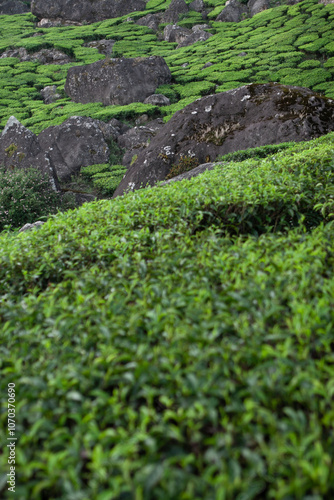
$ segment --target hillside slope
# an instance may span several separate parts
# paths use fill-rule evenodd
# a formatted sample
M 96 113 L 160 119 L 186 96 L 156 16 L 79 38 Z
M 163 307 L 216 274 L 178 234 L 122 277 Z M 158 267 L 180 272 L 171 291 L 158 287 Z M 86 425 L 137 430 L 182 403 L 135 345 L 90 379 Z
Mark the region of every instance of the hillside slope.
M 176 50 L 177 43 L 166 42 L 162 38 L 163 23 L 157 33 L 146 26 L 136 24 L 136 20 L 148 14 L 163 11 L 169 3 L 150 0 L 145 11 L 132 13 L 130 22 L 126 16 L 82 26 L 62 26 L 50 28 L 37 27 L 33 15 L 0 16 L 0 53 L 17 55 L 0 58 L 1 71 L 0 76 L 0 126 L 4 126 L 10 116 L 14 115 L 26 126 L 36 133 L 51 125 L 61 124 L 69 116 L 82 115 L 107 121 L 114 117 L 131 120 L 145 113 L 151 116 L 164 116 L 166 120 L 175 112 L 202 95 L 228 90 L 249 83 L 276 81 L 284 84 L 308 87 L 329 97 L 334 97 L 333 69 L 334 65 L 334 4 L 320 4 L 315 0 L 307 0 L 292 6 L 284 5 L 264 11 L 239 23 L 214 22 L 217 11 L 204 22 L 210 26 L 206 31 L 214 35 L 209 40 Z M 96 49 L 85 44 L 102 39 L 114 40 L 113 57 L 133 57 L 155 55 L 163 56 L 170 68 L 173 76 L 173 84 L 160 88 L 159 92 L 171 98 L 172 104 L 166 107 L 161 107 L 136 103 L 125 106 L 103 106 L 99 103 L 79 104 L 71 102 L 64 92 L 65 81 L 68 68 L 77 65 L 88 64 L 106 57 Z M 65 64 L 41 64 L 34 56 L 46 49 L 57 49 L 71 59 Z M 63 98 L 51 104 L 44 104 L 39 91 L 47 85 L 55 85 Z M 177 25 L 189 28 L 204 21 L 198 13 L 190 11 Z M 223 7 L 224 1 L 205 1 L 211 9 L 215 5 Z M 20 60 L 20 48 L 28 51 L 24 61 Z M 203 68 L 210 61 L 211 66 Z
M 10 229 L 0 232 L 0 430 L 5 443 L 0 454 L 0 498 L 34 500 L 328 500 L 334 499 L 334 248 L 334 132 L 308 142 L 290 143 L 231 153 L 218 161 L 215 168 L 195 178 L 139 190 L 114 199 L 88 203 L 78 209 L 52 215 L 40 229 L 22 233 Z M 181 48 L 163 39 L 164 22 L 155 31 L 135 22 L 145 15 L 165 12 L 171 0 L 148 0 L 145 11 L 82 26 L 41 27 L 31 14 L 0 16 L 0 124 L 3 128 L 11 114 L 36 133 L 80 114 L 105 121 L 117 118 L 126 121 L 124 131 L 137 120 L 162 117 L 165 121 L 199 97 L 252 83 L 273 82 L 307 87 L 334 99 L 334 5 L 307 0 L 294 5 L 280 5 L 237 23 L 215 22 L 226 0 L 205 0 L 208 40 Z M 135 103 L 124 106 L 72 103 L 64 91 L 67 69 L 106 58 L 88 43 L 114 40 L 113 57 L 163 56 L 172 72 L 173 82 L 156 90 L 172 100 L 169 106 Z M 189 28 L 204 21 L 197 11 L 190 11 L 179 19 L 179 26 Z M 62 98 L 45 105 L 39 90 L 53 84 Z M 102 181 L 110 165 L 88 165 L 82 172 L 89 178 L 98 173 Z M 40 57 L 61 57 L 64 64 L 42 64 Z M 110 146 L 110 152 L 117 164 L 120 152 Z M 116 165 L 119 179 L 126 167 Z
M 4 384 L 15 383 L 17 407 L 16 494 L 19 499 L 196 499 L 332 499 L 334 494 L 333 455 L 333 385 L 334 277 L 333 273 L 334 133 L 308 143 L 300 143 L 259 161 L 254 156 L 239 163 L 218 163 L 216 169 L 192 180 L 142 190 L 114 200 L 86 204 L 78 210 L 52 217 L 39 231 L 17 235 L 3 232 L 0 238 L 1 385 L 5 396 Z M 4 432 L 8 424 L 5 411 L 0 420 Z M 3 498 L 10 498 L 2 475 Z M 8 466 L 5 453 L 0 458 L 3 471 Z

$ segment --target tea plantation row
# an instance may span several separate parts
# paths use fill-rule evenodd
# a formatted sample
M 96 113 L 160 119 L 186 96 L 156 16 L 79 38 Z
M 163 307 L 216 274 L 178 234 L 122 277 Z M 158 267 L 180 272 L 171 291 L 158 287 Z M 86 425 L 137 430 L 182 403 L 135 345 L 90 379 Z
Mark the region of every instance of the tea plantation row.
M 284 84 L 304 86 L 330 97 L 334 97 L 334 4 L 318 4 L 316 0 L 306 0 L 293 6 L 284 5 L 264 11 L 250 19 L 246 19 L 240 23 L 220 23 L 213 20 L 219 11 L 210 13 L 210 30 L 214 36 L 205 42 L 200 42 L 188 47 L 176 49 L 176 44 L 160 40 L 157 34 L 148 28 L 127 20 L 129 16 L 103 21 L 89 25 L 72 27 L 36 28 L 33 15 L 0 16 L 0 52 L 13 48 L 25 47 L 31 55 L 45 48 L 56 48 L 67 54 L 73 62 L 62 65 L 41 65 L 38 60 L 22 62 L 16 57 L 0 59 L 0 125 L 4 126 L 9 116 L 14 115 L 36 134 L 48 126 L 62 123 L 67 118 L 74 115 L 89 116 L 107 121 L 114 117 L 130 120 L 144 113 L 151 116 L 162 115 L 167 120 L 174 112 L 202 95 L 223 91 L 253 82 L 277 81 Z M 99 103 L 81 105 L 71 102 L 63 91 L 68 68 L 74 65 L 88 64 L 103 58 L 96 49 L 83 45 L 91 41 L 102 39 L 115 39 L 114 56 L 130 57 L 159 55 L 165 58 L 172 72 L 173 84 L 160 87 L 157 91 L 165 94 L 171 99 L 172 105 L 165 107 L 160 107 L 135 103 L 125 106 L 103 106 Z M 39 91 L 47 85 L 56 85 L 63 98 L 53 104 L 45 105 Z M 170 2 L 150 0 L 145 12 L 135 12 L 131 17 L 134 21 L 146 14 L 163 11 Z M 179 24 L 188 28 L 201 22 L 200 14 L 191 11 L 181 19 Z M 209 0 L 205 5 L 219 10 L 223 8 L 225 2 Z M 202 69 L 206 62 L 211 62 L 212 66 Z M 165 25 L 160 25 L 161 32 Z

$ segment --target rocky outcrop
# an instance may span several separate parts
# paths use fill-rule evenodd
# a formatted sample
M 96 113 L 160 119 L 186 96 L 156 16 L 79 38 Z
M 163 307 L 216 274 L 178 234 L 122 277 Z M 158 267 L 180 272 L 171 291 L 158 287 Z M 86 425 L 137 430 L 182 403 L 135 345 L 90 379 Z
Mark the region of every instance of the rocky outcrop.
M 153 94 L 145 99 L 144 102 L 145 104 L 149 104 L 157 106 L 166 106 L 170 105 L 170 100 L 165 96 L 161 94 Z
M 180 20 L 180 15 L 185 14 L 189 11 L 189 8 L 184 0 L 172 0 L 171 4 L 170 5 L 165 12 L 162 17 L 162 23 L 175 23 Z
M 32 166 L 38 168 L 44 173 L 48 175 L 53 189 L 58 191 L 59 185 L 58 178 L 47 153 L 41 147 L 38 141 L 37 136 L 25 127 L 12 115 L 8 121 L 4 129 L 0 138 L 0 165 L 2 165 L 7 169 L 14 168 L 27 169 Z
M 205 6 L 203 0 L 193 0 L 189 5 L 190 10 L 192 10 L 198 12 L 203 12 L 205 8 Z
M 163 39 L 168 42 L 178 43 L 182 42 L 193 33 L 192 32 L 191 30 L 186 28 L 183 28 L 177 25 L 167 25 L 164 29 L 163 35 Z
M 249 11 L 247 5 L 243 4 L 238 0 L 228 0 L 226 3 L 224 8 L 215 21 L 228 22 L 240 22 L 244 18 L 249 16 Z
M 201 174 L 205 172 L 205 171 L 212 170 L 220 164 L 217 163 L 206 163 L 196 167 L 189 171 L 185 172 L 170 179 L 160 184 L 162 185 L 171 184 L 169 183 L 185 180 L 189 180 L 194 177 L 196 177 Z
M 21 62 L 30 61 L 38 61 L 42 64 L 56 64 L 60 65 L 69 63 L 71 61 L 70 57 L 61 51 L 54 49 L 43 49 L 37 52 L 31 54 L 24 48 L 22 47 L 17 49 L 8 49 L 2 54 L 0 58 L 13 57 L 19 58 Z
M 182 156 L 195 156 L 200 163 L 206 163 L 215 159 L 219 155 L 247 148 L 290 141 L 304 141 L 324 134 L 334 130 L 334 101 L 319 95 L 308 89 L 274 84 L 253 84 L 226 92 L 201 98 L 177 112 L 159 132 L 129 170 L 117 189 L 114 196 L 118 196 L 131 189 L 137 189 L 148 184 L 153 185 L 157 182 L 165 179 L 173 164 L 177 164 Z
M 171 73 L 166 63 L 162 57 L 156 56 L 145 58 L 113 59 L 101 60 L 89 65 L 81 66 L 76 66 L 69 69 L 65 86 L 65 92 L 70 96 L 73 101 L 82 103 L 97 102 L 101 102 L 105 105 L 125 105 L 134 102 L 142 102 L 149 96 L 154 93 L 157 87 L 161 85 L 170 83 L 171 79 Z
M 204 41 L 213 36 L 212 34 L 204 31 L 209 26 L 205 25 L 196 25 L 191 29 L 183 28 L 177 25 L 167 25 L 164 29 L 163 36 L 164 40 L 170 42 L 178 43 L 177 48 L 188 46 L 193 44 L 199 41 Z
M 0 0 L 0 15 L 10 15 L 21 14 L 29 11 L 30 10 L 28 6 L 25 3 L 18 0 Z
M 154 121 L 149 123 L 145 126 L 137 126 L 130 129 L 125 133 L 117 138 L 117 142 L 120 147 L 125 151 L 125 153 L 122 160 L 122 164 L 128 167 L 130 167 L 133 161 L 135 161 L 139 154 L 141 152 L 146 148 L 157 133 L 158 130 L 163 127 L 164 123 L 162 119 L 158 119 Z
M 136 24 L 149 27 L 151 29 L 157 32 L 159 28 L 159 24 L 163 21 L 161 21 L 162 15 L 158 14 L 149 14 L 145 16 L 136 21 Z
M 112 126 L 108 128 L 105 123 L 90 118 L 74 116 L 68 119 L 59 126 L 51 126 L 41 132 L 38 137 L 38 141 L 42 150 L 46 152 L 49 156 L 52 164 L 56 171 L 58 176 L 61 181 L 67 181 L 74 175 L 79 173 L 81 167 L 95 164 L 108 163 L 110 152 L 107 142 L 110 137 L 116 137 L 117 133 Z
M 82 26 L 83 23 L 72 21 L 67 20 L 60 18 L 56 18 L 50 19 L 46 18 L 42 18 L 37 24 L 37 27 L 46 28 L 54 27 L 69 26 Z
M 178 48 L 189 46 L 197 42 L 205 41 L 214 35 L 210 34 L 212 33 L 208 33 L 202 30 L 197 28 L 197 29 L 192 28 L 192 30 L 191 34 L 184 39 L 185 40 L 180 41 L 177 47 Z
M 84 22 L 91 23 L 117 17 L 122 16 L 135 11 L 141 11 L 145 9 L 147 0 L 94 0 L 81 0 L 80 2 L 71 0 L 32 0 L 31 5 L 31 11 L 38 19 L 47 18 L 52 20 L 57 18 L 80 23 Z
M 216 21 L 229 22 L 239 22 L 246 18 L 250 18 L 264 10 L 271 8 L 271 4 L 270 0 L 250 0 L 246 3 L 242 2 L 239 0 L 227 0 L 224 8 L 221 12 L 216 19 Z M 283 4 L 292 5 L 298 3 L 303 0 L 286 0 Z
M 112 53 L 113 47 L 116 41 L 114 40 L 110 40 L 104 39 L 102 40 L 89 42 L 83 45 L 93 48 L 97 49 L 99 53 L 110 57 Z
M 60 99 L 61 95 L 57 93 L 57 89 L 56 85 L 52 85 L 54 86 L 47 86 L 40 91 L 40 93 L 42 97 L 45 104 L 49 104 L 54 102 Z

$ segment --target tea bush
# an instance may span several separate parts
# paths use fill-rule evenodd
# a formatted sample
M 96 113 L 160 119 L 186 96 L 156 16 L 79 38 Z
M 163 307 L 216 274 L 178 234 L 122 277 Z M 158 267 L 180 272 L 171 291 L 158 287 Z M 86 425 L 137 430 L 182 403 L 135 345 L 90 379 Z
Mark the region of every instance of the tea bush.
M 129 498 L 150 500 L 183 499 L 330 499 L 334 496 L 333 453 L 333 401 L 334 262 L 333 241 L 334 134 L 306 143 L 300 143 L 264 159 L 249 158 L 241 163 L 224 163 L 194 179 L 141 190 L 115 199 L 86 204 L 77 210 L 52 217 L 38 232 L 13 235 L 6 232 L 0 235 L 0 335 L 1 433 L 7 435 L 7 383 L 15 383 L 17 412 L 16 496 L 21 499 L 111 499 Z M 8 454 L 0 454 L 1 472 L 0 489 L 3 499 L 12 498 L 7 490 Z
M 262 159 L 297 145 L 293 142 L 287 142 L 274 145 L 270 145 L 253 148 L 250 148 L 246 150 L 241 150 L 223 155 L 217 157 L 216 162 L 240 162 L 250 158 L 257 159 Z
M 114 192 L 125 174 L 127 169 L 122 165 L 97 164 L 92 166 L 83 167 L 80 172 L 83 177 L 90 180 L 95 188 L 97 188 L 101 194 L 111 196 Z

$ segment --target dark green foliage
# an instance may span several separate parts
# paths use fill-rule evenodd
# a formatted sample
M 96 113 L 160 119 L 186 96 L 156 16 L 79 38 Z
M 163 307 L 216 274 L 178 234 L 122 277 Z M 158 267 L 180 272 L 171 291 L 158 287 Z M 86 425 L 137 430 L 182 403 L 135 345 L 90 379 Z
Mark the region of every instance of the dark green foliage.
M 16 430 L 20 438 L 16 459 L 17 498 L 28 499 L 143 499 L 147 500 L 192 499 L 211 500 L 332 498 L 334 494 L 333 455 L 333 298 L 334 276 L 333 227 L 334 135 L 306 143 L 301 143 L 265 159 L 226 164 L 189 181 L 138 191 L 116 199 L 87 204 L 75 211 L 53 217 L 38 232 L 13 235 L 4 232 L 0 237 L 0 319 L 0 379 L 3 385 L 0 423 L 2 434 L 7 435 L 7 383 L 16 383 Z M 7 453 L 0 455 L 1 471 L 7 472 Z M 12 498 L 3 479 L 2 498 Z
M 253 148 L 238 151 L 221 156 L 217 158 L 216 162 L 240 162 L 249 159 L 262 159 L 297 145 L 293 142 L 288 142 L 275 145 L 270 145 Z
M 32 223 L 41 217 L 45 217 L 51 213 L 55 213 L 60 207 L 60 197 L 52 188 L 49 178 L 36 169 L 32 168 L 26 170 L 20 169 L 10 169 L 6 170 L 0 166 L 0 232 L 7 226 L 14 228 L 20 227 L 27 223 Z
M 170 99 L 171 104 L 172 104 L 176 103 L 179 99 L 179 95 L 175 89 L 176 88 L 172 85 L 161 85 L 161 86 L 157 88 L 155 93 L 164 95 L 168 98 Z M 333 66 L 334 68 L 334 64 L 333 62 Z

